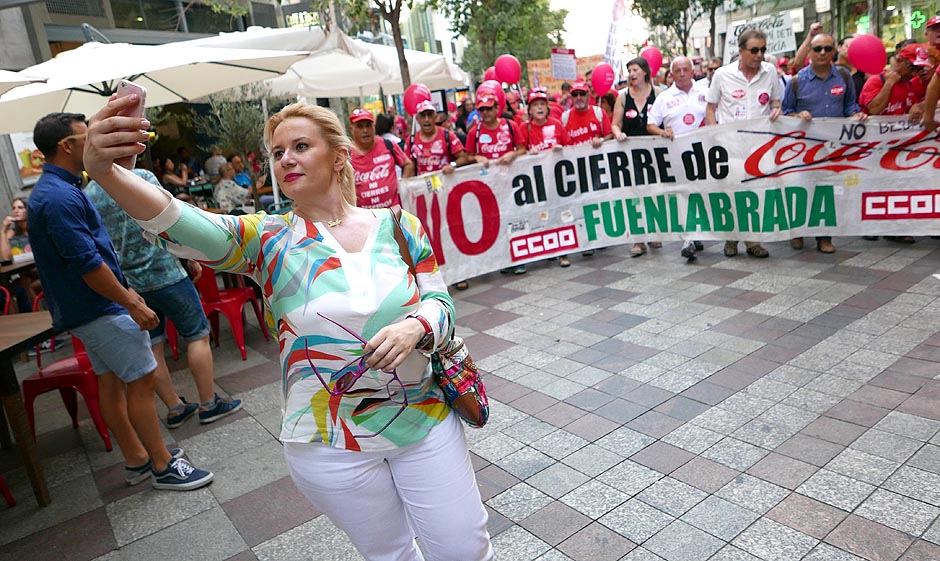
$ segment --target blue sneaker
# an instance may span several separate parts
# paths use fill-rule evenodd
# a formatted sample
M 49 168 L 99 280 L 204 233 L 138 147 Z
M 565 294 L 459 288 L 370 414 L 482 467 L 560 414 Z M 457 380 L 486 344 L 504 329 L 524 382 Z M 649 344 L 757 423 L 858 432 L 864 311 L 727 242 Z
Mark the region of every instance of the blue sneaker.
M 168 413 L 166 421 L 167 428 L 173 429 L 180 426 L 190 417 L 195 414 L 199 407 L 198 403 L 188 403 L 181 397 L 180 397 L 183 407 L 182 411 L 177 414 Z
M 208 424 L 234 413 L 241 409 L 242 405 L 242 401 L 237 399 L 227 400 L 223 400 L 216 394 L 214 397 L 214 403 L 213 407 L 204 411 L 200 410 L 198 416 L 201 424 Z
M 152 461 L 148 458 L 146 463 L 138 467 L 125 466 L 125 481 L 127 485 L 131 486 L 139 484 L 149 478 L 152 470 Z M 167 448 L 172 460 L 182 458 L 184 454 L 183 448 Z
M 212 473 L 195 467 L 184 458 L 172 460 L 163 472 L 152 472 L 152 486 L 156 489 L 186 491 L 196 489 L 211 483 L 214 477 Z

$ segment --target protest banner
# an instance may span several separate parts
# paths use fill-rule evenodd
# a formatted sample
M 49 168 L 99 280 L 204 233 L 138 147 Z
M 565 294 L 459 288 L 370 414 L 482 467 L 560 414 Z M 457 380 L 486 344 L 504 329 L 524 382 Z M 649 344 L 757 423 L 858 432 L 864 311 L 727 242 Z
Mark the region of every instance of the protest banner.
M 789 11 L 788 11 L 744 22 L 732 22 L 728 29 L 724 51 L 723 63 L 727 64 L 737 61 L 739 57 L 738 40 L 739 35 L 746 29 L 750 27 L 755 27 L 767 34 L 767 53 L 773 55 L 796 51 L 796 43 L 792 19 Z
M 633 137 L 624 142 L 608 141 L 596 150 L 587 144 L 518 157 L 512 165 L 465 166 L 448 175 L 434 174 L 401 181 L 400 190 L 404 208 L 422 219 L 445 277 L 449 283 L 513 265 L 590 249 L 647 241 L 733 240 L 780 241 L 799 236 L 835 235 L 940 235 L 940 188 L 935 177 L 940 166 L 940 131 L 926 134 L 921 127 L 908 124 L 905 117 L 876 117 L 864 122 L 846 119 L 817 119 L 810 123 L 786 116 L 775 123 L 762 119 L 702 128 L 676 137 L 674 141 L 659 137 Z
M 577 60 L 574 49 L 569 49 L 557 47 L 552 47 L 550 59 L 551 63 L 551 77 L 555 79 L 574 81 L 578 77 Z

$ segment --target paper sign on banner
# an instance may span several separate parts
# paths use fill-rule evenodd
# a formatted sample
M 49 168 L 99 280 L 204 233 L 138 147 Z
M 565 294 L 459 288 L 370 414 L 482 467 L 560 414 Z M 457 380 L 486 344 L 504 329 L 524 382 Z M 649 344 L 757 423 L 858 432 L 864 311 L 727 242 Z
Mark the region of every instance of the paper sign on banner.
M 796 43 L 791 15 L 788 11 L 744 22 L 733 22 L 728 28 L 723 60 L 724 65 L 739 60 L 738 37 L 747 27 L 756 27 L 764 32 L 767 36 L 767 54 L 778 54 L 790 51 L 796 51 Z
M 872 117 L 867 122 L 845 119 L 815 119 L 810 123 L 794 118 L 750 120 L 696 129 L 670 140 L 660 137 L 634 137 L 627 144 L 608 140 L 597 150 L 587 144 L 518 157 L 509 167 L 493 163 L 485 176 L 478 164 L 459 168 L 447 176 L 437 175 L 441 187 L 429 190 L 427 175 L 400 181 L 400 193 L 404 208 L 418 216 L 428 234 L 445 280 L 451 282 L 551 256 L 623 244 L 654 241 L 726 240 L 781 241 L 803 236 L 886 235 L 940 235 L 940 188 L 936 188 L 936 167 L 940 166 L 940 132 L 928 133 L 909 124 L 906 117 Z
M 577 60 L 574 49 L 569 49 L 553 47 L 550 56 L 552 72 L 552 77 L 556 79 L 571 80 L 576 80 L 578 76 L 577 67 Z

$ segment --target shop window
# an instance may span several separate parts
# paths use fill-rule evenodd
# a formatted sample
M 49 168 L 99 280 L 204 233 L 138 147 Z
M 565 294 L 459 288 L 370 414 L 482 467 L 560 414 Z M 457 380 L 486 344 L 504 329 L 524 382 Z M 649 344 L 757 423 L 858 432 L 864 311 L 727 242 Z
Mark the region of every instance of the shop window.
M 177 31 L 179 27 L 179 12 L 174 2 L 168 1 L 136 0 L 111 0 L 111 8 L 116 28 L 131 29 L 143 29 L 161 31 Z

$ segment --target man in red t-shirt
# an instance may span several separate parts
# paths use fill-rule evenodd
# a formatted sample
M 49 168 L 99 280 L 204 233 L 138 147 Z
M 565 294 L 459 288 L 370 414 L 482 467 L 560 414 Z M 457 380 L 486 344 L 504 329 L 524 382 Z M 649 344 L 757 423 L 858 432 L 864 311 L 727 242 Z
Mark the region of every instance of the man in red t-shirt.
M 353 145 L 350 152 L 351 162 L 355 172 L 356 204 L 362 208 L 386 208 L 400 204 L 398 189 L 398 176 L 396 166 L 402 169 L 401 177 L 414 177 L 414 165 L 397 144 L 387 140 L 376 142 L 374 118 L 372 113 L 364 109 L 357 109 L 352 112 L 350 117 Z
M 569 144 L 568 134 L 563 124 L 557 119 L 550 116 L 550 109 L 546 90 L 539 88 L 533 88 L 528 97 L 530 119 L 528 123 L 522 126 L 528 151 L 532 154 L 549 149 L 560 149 L 565 145 Z
M 581 80 L 573 84 L 571 88 L 571 97 L 574 106 L 563 114 L 562 121 L 569 137 L 571 146 L 591 141 L 593 148 L 599 148 L 603 141 L 613 138 L 610 118 L 598 107 L 588 105 L 588 85 Z
M 871 76 L 866 82 L 859 97 L 859 104 L 865 113 L 872 115 L 902 115 L 909 114 L 912 123 L 920 121 L 922 117 L 925 88 L 916 74 L 919 68 L 929 66 L 926 49 L 922 45 L 912 44 L 904 47 L 897 54 L 889 70 L 884 73 Z
M 466 150 L 476 162 L 487 168 L 492 160 L 501 165 L 509 165 L 520 155 L 526 152 L 526 141 L 519 127 L 513 120 L 500 117 L 497 112 L 497 98 L 489 93 L 478 96 L 477 103 L 477 109 L 482 117 L 482 121 L 475 124 L 468 132 L 466 146 Z M 526 265 L 519 265 L 514 267 L 501 270 L 505 273 L 526 274 Z
M 407 139 L 405 153 L 417 164 L 417 173 L 422 174 L 440 171 L 445 174 L 453 173 L 454 168 L 467 164 L 467 155 L 463 145 L 456 134 L 441 127 L 436 124 L 437 117 L 436 108 L 431 101 L 422 101 L 416 108 L 417 113 L 416 118 L 420 127 L 419 131 Z
M 488 94 L 480 95 L 477 101 L 477 109 L 482 116 L 483 121 L 474 125 L 468 132 L 466 146 L 467 153 L 474 157 L 476 162 L 488 166 L 491 160 L 504 165 L 511 164 L 517 156 L 525 153 L 525 139 L 518 125 L 511 120 L 500 118 L 497 113 L 497 101 L 495 96 Z

